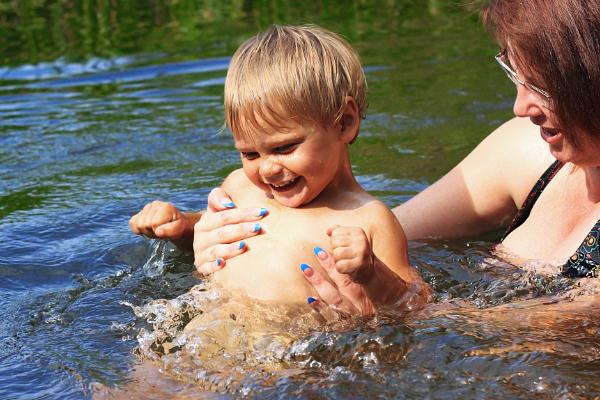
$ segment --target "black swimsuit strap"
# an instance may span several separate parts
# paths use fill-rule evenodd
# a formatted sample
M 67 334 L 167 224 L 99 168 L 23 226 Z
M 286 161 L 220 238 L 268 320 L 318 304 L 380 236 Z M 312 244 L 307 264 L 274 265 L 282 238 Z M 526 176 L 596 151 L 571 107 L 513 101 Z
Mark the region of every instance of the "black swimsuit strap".
M 567 261 L 562 269 L 562 274 L 571 277 L 595 277 L 599 275 L 600 271 L 600 221 L 598 221 L 577 250 Z M 544 189 L 564 164 L 557 160 L 548 168 L 535 184 L 522 206 L 502 237 L 501 242 L 528 218 L 535 203 Z
M 530 214 L 532 208 L 544 189 L 562 167 L 565 164 L 557 160 L 543 173 L 543 174 L 538 180 L 528 195 L 525 201 L 499 241 L 503 241 L 508 235 L 522 224 L 523 224 Z

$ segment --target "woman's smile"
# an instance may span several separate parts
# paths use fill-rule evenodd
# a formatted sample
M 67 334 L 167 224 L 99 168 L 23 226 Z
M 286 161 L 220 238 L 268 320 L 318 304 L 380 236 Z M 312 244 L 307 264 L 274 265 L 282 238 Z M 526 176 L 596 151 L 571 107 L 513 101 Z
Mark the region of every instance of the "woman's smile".
M 540 132 L 542 139 L 551 145 L 557 144 L 562 140 L 563 136 L 559 129 L 556 129 L 540 126 Z

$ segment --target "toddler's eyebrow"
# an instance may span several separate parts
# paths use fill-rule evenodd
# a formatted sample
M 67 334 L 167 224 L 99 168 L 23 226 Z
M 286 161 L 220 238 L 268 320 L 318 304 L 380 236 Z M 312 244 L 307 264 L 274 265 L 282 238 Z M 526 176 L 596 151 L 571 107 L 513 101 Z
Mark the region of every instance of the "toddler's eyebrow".
M 234 143 L 234 147 L 239 151 L 248 151 L 252 150 L 252 147 L 247 145 L 243 145 L 236 143 Z

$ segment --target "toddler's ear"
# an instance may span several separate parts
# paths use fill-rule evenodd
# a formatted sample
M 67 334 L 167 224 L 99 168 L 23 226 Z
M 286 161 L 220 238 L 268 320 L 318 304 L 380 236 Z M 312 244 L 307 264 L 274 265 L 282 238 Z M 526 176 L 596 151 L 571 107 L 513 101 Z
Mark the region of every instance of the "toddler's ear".
M 341 127 L 341 135 L 342 139 L 345 143 L 349 144 L 353 143 L 356 139 L 358 135 L 360 126 L 360 117 L 357 104 L 352 96 L 346 96 L 345 100 L 346 104 L 345 104 L 340 123 Z

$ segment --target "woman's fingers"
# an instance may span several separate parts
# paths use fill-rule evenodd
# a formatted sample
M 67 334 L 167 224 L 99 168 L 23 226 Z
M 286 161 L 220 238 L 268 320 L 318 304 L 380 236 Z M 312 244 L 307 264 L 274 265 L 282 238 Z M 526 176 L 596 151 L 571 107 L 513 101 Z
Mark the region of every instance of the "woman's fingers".
M 224 226 L 229 225 L 239 224 L 239 223 L 256 221 L 263 218 L 268 212 L 266 208 L 245 208 L 243 209 L 228 209 L 217 212 L 208 212 L 204 214 L 199 223 L 199 229 L 206 231 L 211 231 Z
M 221 259 L 225 260 L 236 256 L 246 251 L 247 247 L 244 241 L 234 241 L 236 242 L 225 244 L 217 244 L 204 248 L 195 248 L 194 260 L 194 264 L 198 267 L 207 263 Z
M 317 292 L 320 298 L 325 304 L 334 309 L 351 314 L 356 314 L 359 312 L 350 301 L 343 297 L 339 290 L 321 275 L 318 271 L 306 264 L 302 264 L 301 267 L 303 273 L 305 277 L 311 284 Z
M 208 230 L 196 223 L 195 230 L 195 243 L 197 243 L 197 248 L 204 249 L 220 244 L 227 244 L 242 240 L 260 234 L 262 230 L 261 224 L 257 222 L 251 222 L 247 223 L 241 223 L 233 225 L 227 225 L 212 229 L 213 230 Z
M 194 264 L 199 268 L 209 262 L 212 262 L 220 258 L 225 259 L 231 258 L 240 254 L 246 250 L 246 246 L 243 240 L 250 237 L 260 234 L 262 230 L 261 226 L 258 222 L 243 223 L 232 225 L 227 225 L 207 231 L 203 225 L 203 218 L 195 226 L 194 241 L 193 245 L 194 255 Z M 199 270 L 201 272 L 210 270 L 203 266 L 203 271 Z
M 210 191 L 208 198 L 208 204 L 207 206 L 208 210 L 215 212 L 233 208 L 235 207 L 234 203 L 224 190 L 220 188 L 215 188 Z
M 315 247 L 314 251 L 320 264 L 325 270 L 329 276 L 342 293 L 344 294 L 343 290 L 353 283 L 353 282 L 349 275 L 341 273 L 338 271 L 334 257 L 320 247 Z
M 219 270 L 225 266 L 225 259 L 221 258 L 218 258 L 218 259 L 196 266 L 197 271 L 203 275 L 206 276 L 211 274 Z
M 221 244 L 213 246 L 195 255 L 194 264 L 199 272 L 205 275 L 209 274 L 224 267 L 226 263 L 226 260 L 234 257 L 246 251 L 247 249 L 245 242 L 240 241 L 229 244 Z
M 370 300 L 368 299 L 362 286 L 354 282 L 349 274 L 340 273 L 333 256 L 326 251 L 319 247 L 315 247 L 314 251 L 320 264 L 327 273 L 335 285 L 337 290 L 341 296 L 351 302 L 355 309 L 359 310 L 360 314 L 370 314 L 374 312 L 374 307 Z
M 194 255 L 194 263 L 200 273 L 209 274 L 223 267 L 225 260 L 236 256 L 245 251 L 246 247 L 243 240 L 261 233 L 263 227 L 256 221 L 268 214 L 267 208 L 253 208 L 237 209 L 226 192 L 219 188 L 211 190 L 208 199 L 208 210 L 194 226 L 194 239 L 193 243 Z
M 332 322 L 337 321 L 343 318 L 348 316 L 348 314 L 334 309 L 327 304 L 321 300 L 317 299 L 313 297 L 308 297 L 307 302 L 313 309 L 317 312 L 328 322 Z

